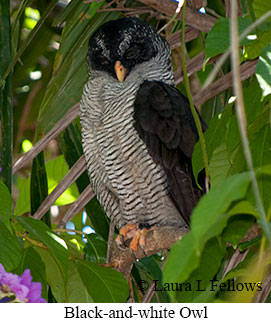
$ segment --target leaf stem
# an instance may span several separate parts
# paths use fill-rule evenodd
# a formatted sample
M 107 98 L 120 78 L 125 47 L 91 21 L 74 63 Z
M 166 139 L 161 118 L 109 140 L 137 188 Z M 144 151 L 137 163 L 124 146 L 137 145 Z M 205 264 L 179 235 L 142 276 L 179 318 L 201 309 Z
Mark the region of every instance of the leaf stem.
M 43 249 L 48 250 L 47 246 L 41 242 L 38 241 L 30 238 L 25 234 L 19 233 L 21 232 L 16 231 L 16 235 L 26 240 L 31 244 L 38 247 L 43 248 Z
M 51 231 L 58 232 L 65 232 L 67 233 L 72 232 L 80 235 L 87 236 L 87 233 L 84 232 L 79 230 L 70 229 L 60 228 L 56 228 L 58 229 L 54 229 Z

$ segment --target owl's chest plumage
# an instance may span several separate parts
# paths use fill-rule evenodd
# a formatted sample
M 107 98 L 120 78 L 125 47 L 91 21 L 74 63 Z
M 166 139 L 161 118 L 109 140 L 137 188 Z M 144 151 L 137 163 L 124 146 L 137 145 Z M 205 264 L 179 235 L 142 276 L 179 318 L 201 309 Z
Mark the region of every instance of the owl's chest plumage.
M 131 84 L 111 86 L 100 84 L 98 89 L 90 82 L 86 84 L 81 102 L 80 113 L 82 128 L 83 147 L 86 158 L 90 180 L 96 194 L 107 214 L 119 228 L 129 223 L 142 223 L 152 225 L 181 225 L 181 217 L 169 197 L 167 179 L 163 169 L 154 162 L 148 151 L 146 146 L 137 133 L 134 127 L 134 103 L 140 83 L 140 79 L 137 83 Z

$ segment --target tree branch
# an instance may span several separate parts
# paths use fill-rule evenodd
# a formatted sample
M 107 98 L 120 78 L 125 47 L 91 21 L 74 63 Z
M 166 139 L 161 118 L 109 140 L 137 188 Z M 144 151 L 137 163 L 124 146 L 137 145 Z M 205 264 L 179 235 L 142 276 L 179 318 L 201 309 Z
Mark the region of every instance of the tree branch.
M 193 9 L 189 7 L 187 7 L 186 19 L 186 23 L 191 26 L 200 31 L 208 32 L 210 31 L 217 20 L 217 19 L 207 14 L 202 14 L 195 9 Z M 146 6 L 151 7 L 171 17 L 175 14 L 177 6 L 178 6 L 177 3 L 170 0 L 139 0 L 139 2 L 144 3 Z M 182 19 L 180 15 L 178 15 L 177 19 L 181 20 Z
M 130 275 L 132 268 L 134 262 L 139 259 L 155 254 L 165 249 L 169 249 L 175 243 L 182 238 L 182 236 L 188 232 L 188 229 L 183 229 L 172 227 L 164 226 L 166 227 L 158 227 L 153 230 L 147 231 L 146 236 L 146 243 L 144 251 L 139 247 L 137 251 L 134 251 L 128 248 L 121 251 L 115 240 L 112 247 L 111 260 L 112 264 L 115 264 L 115 268 L 123 274 L 129 282 Z

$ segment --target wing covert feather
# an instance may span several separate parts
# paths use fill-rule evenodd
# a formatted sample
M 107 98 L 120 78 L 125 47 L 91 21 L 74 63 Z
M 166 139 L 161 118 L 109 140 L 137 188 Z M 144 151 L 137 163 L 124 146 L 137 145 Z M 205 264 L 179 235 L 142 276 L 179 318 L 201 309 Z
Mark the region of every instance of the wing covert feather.
M 193 175 L 191 161 L 194 146 L 198 139 L 198 135 L 193 116 L 190 109 L 188 99 L 184 96 L 174 87 L 158 81 L 144 81 L 140 87 L 134 105 L 134 110 L 135 128 L 147 147 L 149 152 L 155 163 L 160 164 L 163 168 L 167 176 L 170 190 L 170 195 L 181 215 L 189 223 L 191 212 L 201 196 L 204 192 L 197 187 Z M 201 118 L 203 132 L 207 127 Z

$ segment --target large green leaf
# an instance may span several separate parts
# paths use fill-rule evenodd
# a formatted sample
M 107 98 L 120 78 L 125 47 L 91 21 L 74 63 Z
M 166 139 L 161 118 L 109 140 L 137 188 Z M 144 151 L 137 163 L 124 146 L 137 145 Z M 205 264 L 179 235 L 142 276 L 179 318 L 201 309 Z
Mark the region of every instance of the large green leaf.
M 254 168 L 260 168 L 265 165 L 269 165 L 271 170 L 271 131 L 270 124 L 268 124 L 263 127 L 257 132 L 255 133 L 251 139 L 250 146 L 252 154 Z M 264 205 L 266 211 L 267 213 L 271 204 L 271 183 L 270 176 L 266 176 L 265 174 L 260 174 L 262 175 L 258 175 L 258 183 L 260 192 Z
M 48 249 L 51 253 L 60 263 L 64 272 L 66 271 L 66 267 L 68 262 L 68 253 L 67 246 L 64 240 L 62 239 L 55 233 L 43 222 L 39 220 L 33 218 L 25 217 L 17 217 L 18 222 L 28 231 L 30 235 L 38 239 L 48 247 Z
M 226 245 L 221 243 L 215 238 L 208 241 L 202 253 L 198 268 L 194 270 L 183 286 L 184 286 L 183 291 L 178 291 L 173 294 L 174 300 L 180 303 L 187 302 L 209 302 L 215 295 L 215 294 L 210 285 L 210 281 L 214 278 L 218 270 L 221 265 L 222 260 L 225 255 L 226 249 Z M 190 290 L 184 290 L 188 285 Z
M 164 282 L 183 282 L 187 280 L 192 271 L 198 267 L 202 251 L 207 241 L 212 238 L 221 233 L 231 215 L 227 212 L 233 202 L 244 198 L 250 182 L 250 178 L 248 173 L 243 173 L 229 177 L 222 183 L 217 185 L 213 188 L 211 188 L 210 192 L 203 197 L 193 212 L 191 220 L 191 231 L 173 246 L 169 255 L 164 272 Z
M 255 218 L 252 217 L 248 215 L 245 215 L 246 211 L 245 212 L 243 205 L 242 207 L 243 211 L 241 211 L 245 214 L 235 216 L 230 219 L 228 224 L 226 228 L 223 233 L 223 239 L 228 242 L 232 244 L 234 248 L 236 248 L 239 241 L 243 238 L 247 231 L 253 224 L 255 222 Z M 242 203 L 244 202 L 239 202 Z
M 213 186 L 224 181 L 227 176 L 229 170 L 231 165 L 229 160 L 225 143 L 223 143 L 213 151 L 212 157 L 209 162 L 209 170 L 211 185 Z
M 10 225 L 10 220 L 12 204 L 12 198 L 10 193 L 6 185 L 0 180 L 0 219 L 8 228 Z
M 30 178 L 26 179 L 20 179 L 18 187 L 20 192 L 20 193 L 17 199 L 16 204 L 14 211 L 14 215 L 16 216 L 21 215 L 27 212 L 30 212 Z
M 231 117 L 232 111 L 232 106 L 229 106 L 220 114 L 215 115 L 208 125 L 208 129 L 204 134 L 206 144 L 206 148 L 208 160 L 210 160 L 215 149 L 219 147 L 224 139 L 227 131 L 229 121 Z M 197 142 L 194 148 L 192 159 L 193 172 L 196 179 L 197 179 L 199 173 L 204 167 L 202 155 L 201 147 L 199 142 Z
M 40 152 L 37 157 L 33 160 L 31 172 L 30 183 L 30 191 L 31 211 L 32 216 L 37 211 L 39 207 L 46 198 L 48 195 L 48 186 L 47 177 L 43 152 Z M 50 227 L 51 226 L 51 222 L 50 213 L 48 212 L 47 211 L 42 220 Z
M 270 44 L 271 40 L 271 31 L 269 30 L 270 31 L 265 31 L 261 33 L 260 34 L 254 42 L 245 46 L 244 51 L 244 55 L 245 59 L 254 59 L 261 55 L 263 48 L 269 44 Z
M 83 282 L 87 289 L 90 296 L 94 302 L 126 302 L 129 294 L 129 288 L 126 280 L 122 274 L 113 269 L 101 266 L 97 264 L 84 261 L 80 261 L 78 264 L 79 273 Z
M 93 301 L 88 292 L 86 287 L 83 283 L 78 271 L 77 267 L 75 263 L 70 261 L 69 263 L 68 270 L 67 292 L 67 302 L 72 303 L 89 303 L 93 302 Z
M 50 251 L 40 248 L 34 247 L 35 251 L 37 251 L 42 259 L 45 265 L 46 269 L 46 277 L 47 281 L 50 286 L 53 295 L 57 302 L 67 302 L 68 297 L 67 296 L 67 275 L 63 273 L 63 269 L 60 263 L 53 255 Z M 66 272 L 68 269 L 68 262 L 66 266 Z
M 16 236 L 12 235 L 6 226 L 0 218 L 0 262 L 4 267 L 6 271 L 11 271 L 15 269 L 19 264 L 21 259 L 22 254 L 22 250 Z
M 222 53 L 228 49 L 230 45 L 230 18 L 220 17 L 212 29 L 208 34 L 206 38 L 205 51 L 205 59 L 206 61 L 211 58 Z M 245 29 L 251 25 L 251 20 L 247 18 L 239 18 L 238 20 L 239 34 L 241 34 Z M 243 40 L 240 44 L 245 44 L 249 41 Z
M 264 102 L 260 102 L 262 96 L 262 92 L 256 79 L 254 78 L 250 85 L 243 89 L 243 94 L 245 106 L 245 110 L 247 119 L 249 125 L 254 122 L 257 117 L 262 113 L 264 106 Z M 238 125 L 238 122 L 236 114 L 233 114 L 230 119 L 228 127 L 228 131 L 226 133 L 226 138 L 227 150 L 230 157 L 232 153 L 240 143 L 240 133 Z M 254 108 L 257 106 L 257 109 Z
M 256 76 L 263 93 L 263 98 L 271 93 L 271 45 L 269 44 L 263 49 L 256 66 Z
M 87 242 L 84 249 L 84 259 L 91 262 L 102 263 L 106 263 L 107 242 L 100 236 L 94 233 L 93 233 L 89 235 L 88 234 Z
M 253 6 L 256 17 L 258 18 L 267 12 L 271 10 L 271 2 L 266 0 L 253 0 L 252 4 Z M 270 17 L 269 19 L 271 19 Z

